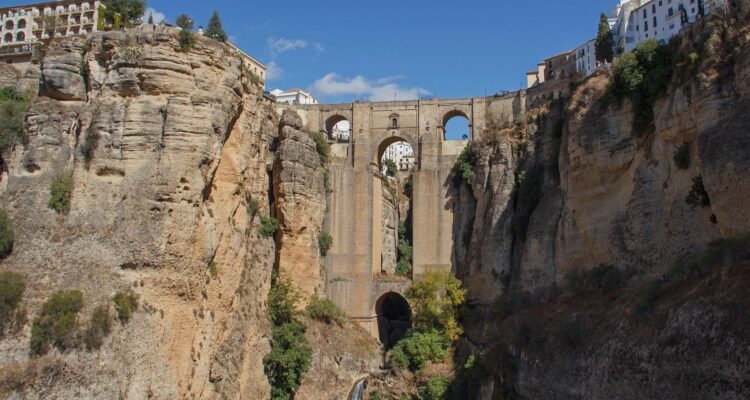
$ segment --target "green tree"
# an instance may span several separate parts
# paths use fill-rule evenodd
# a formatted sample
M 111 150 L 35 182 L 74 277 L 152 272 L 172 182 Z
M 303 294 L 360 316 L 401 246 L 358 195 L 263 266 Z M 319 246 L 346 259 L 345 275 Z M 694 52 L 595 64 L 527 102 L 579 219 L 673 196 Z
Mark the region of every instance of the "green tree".
M 194 26 L 194 21 L 186 14 L 180 14 L 176 19 L 176 25 L 186 31 L 192 31 Z
M 27 99 L 16 91 L 15 87 L 4 87 L 0 92 L 0 152 L 11 148 L 16 142 L 25 140 L 24 118 L 28 105 Z
M 613 44 L 613 35 L 611 31 L 607 15 L 602 12 L 600 19 L 595 46 L 596 60 L 603 62 L 612 62 L 614 55 Z
M 104 17 L 107 22 L 112 25 L 116 30 L 124 26 L 132 26 L 138 23 L 138 22 L 144 14 L 146 6 L 144 0 L 109 0 L 105 2 L 106 8 L 105 7 Z
M 326 257 L 333 244 L 333 239 L 329 232 L 325 230 L 322 230 L 318 239 L 318 245 L 321 257 Z
M 208 26 L 204 34 L 207 37 L 223 42 L 227 42 L 227 35 L 223 29 L 221 19 L 219 13 L 215 10 L 212 15 L 209 21 Z
M 147 23 L 150 24 L 154 24 L 153 13 L 150 13 L 148 19 Z
M 48 206 L 59 214 L 67 214 L 70 210 L 70 206 L 73 186 L 72 171 L 64 171 L 54 177 L 50 187 L 50 197 L 48 201 Z
M 414 309 L 414 326 L 418 329 L 434 329 L 441 332 L 451 341 L 456 340 L 464 332 L 458 322 L 463 310 L 467 290 L 461 288 L 461 282 L 448 270 L 441 269 L 426 272 L 422 280 L 415 283 L 406 291 L 406 295 Z

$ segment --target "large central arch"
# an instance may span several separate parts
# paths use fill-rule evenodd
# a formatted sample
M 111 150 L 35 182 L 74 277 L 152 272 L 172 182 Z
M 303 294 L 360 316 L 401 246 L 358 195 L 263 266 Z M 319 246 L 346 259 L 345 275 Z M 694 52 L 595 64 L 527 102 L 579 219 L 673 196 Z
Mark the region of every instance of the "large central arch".
M 387 349 L 392 347 L 405 336 L 407 332 L 411 327 L 412 311 L 406 299 L 398 293 L 394 292 L 389 292 L 380 296 L 377 301 L 375 309 L 377 317 L 378 331 L 378 335 L 381 342 Z

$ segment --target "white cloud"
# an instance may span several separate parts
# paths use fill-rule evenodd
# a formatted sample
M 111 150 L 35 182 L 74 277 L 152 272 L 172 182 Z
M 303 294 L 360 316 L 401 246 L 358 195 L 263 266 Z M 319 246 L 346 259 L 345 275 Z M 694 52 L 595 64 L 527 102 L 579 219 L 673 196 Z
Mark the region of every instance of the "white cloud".
M 307 41 L 301 39 L 269 38 L 267 42 L 270 50 L 273 54 L 280 54 L 289 51 L 308 47 Z
M 145 12 L 142 18 L 142 20 L 145 24 L 148 20 L 149 19 L 149 15 L 153 15 L 153 20 L 155 24 L 158 24 L 166 18 L 165 14 L 158 11 L 151 7 L 148 7 Z
M 282 79 L 281 78 L 283 75 L 283 69 L 274 61 L 272 61 L 266 65 L 266 80 L 270 81 Z
M 356 95 L 360 98 L 366 98 L 373 101 L 400 100 L 412 100 L 430 94 L 428 90 L 418 87 L 403 87 L 393 81 L 403 78 L 401 76 L 387 77 L 373 80 L 369 80 L 362 76 L 358 76 L 348 79 L 334 73 L 329 73 L 322 78 L 316 81 L 311 85 L 310 90 L 320 96 L 331 96 Z

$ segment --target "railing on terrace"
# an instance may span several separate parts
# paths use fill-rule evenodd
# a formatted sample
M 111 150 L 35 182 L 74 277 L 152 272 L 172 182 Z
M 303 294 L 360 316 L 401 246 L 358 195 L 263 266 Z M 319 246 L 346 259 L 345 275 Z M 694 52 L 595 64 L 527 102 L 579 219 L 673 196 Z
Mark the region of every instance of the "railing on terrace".
M 10 46 L 0 47 L 0 56 L 19 55 L 31 54 L 33 51 L 33 45 L 29 44 L 19 46 Z

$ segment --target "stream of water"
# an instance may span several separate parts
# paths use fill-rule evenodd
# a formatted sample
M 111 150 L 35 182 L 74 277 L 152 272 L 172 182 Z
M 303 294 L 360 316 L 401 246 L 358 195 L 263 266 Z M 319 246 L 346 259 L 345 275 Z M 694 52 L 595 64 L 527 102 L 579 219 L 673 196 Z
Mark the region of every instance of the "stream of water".
M 366 378 L 363 378 L 356 383 L 353 389 L 349 398 L 349 400 L 362 400 L 362 394 L 364 389 L 364 385 Z

